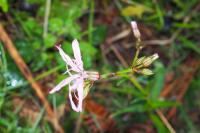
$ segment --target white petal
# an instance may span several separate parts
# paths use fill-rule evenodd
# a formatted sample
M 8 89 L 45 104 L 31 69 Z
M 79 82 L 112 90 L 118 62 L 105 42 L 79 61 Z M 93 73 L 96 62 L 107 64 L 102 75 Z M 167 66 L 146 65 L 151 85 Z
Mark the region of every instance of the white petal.
M 78 93 L 77 101 L 78 99 L 77 107 L 75 104 L 72 98 L 72 89 L 75 89 L 71 87 L 73 86 L 68 87 L 70 88 L 69 91 L 69 97 L 71 105 L 73 110 L 77 112 L 81 112 L 82 110 L 83 95 L 83 85 L 84 81 L 83 78 L 79 78 L 78 80 L 77 78 L 76 85 L 77 88 L 76 89 Z
M 66 63 L 66 64 L 70 66 L 73 71 L 79 72 L 79 70 L 76 65 L 68 55 L 66 54 L 64 54 L 66 53 L 62 50 L 63 49 L 58 46 L 55 47 L 57 47 L 62 58 Z
M 81 54 L 78 41 L 77 40 L 76 38 L 74 41 L 73 39 L 72 46 L 73 50 L 75 59 L 78 66 L 82 71 L 83 69 L 83 63 L 81 57 L 82 59 Z
M 79 111 L 82 112 L 82 105 L 84 97 L 83 95 L 83 91 L 84 83 L 83 79 L 81 79 L 78 85 L 77 92 L 78 90 L 78 96 L 79 100 L 78 105 Z
M 60 90 L 61 88 L 70 83 L 70 82 L 78 77 L 78 75 L 73 75 L 63 80 L 55 87 L 49 92 L 51 94 L 55 92 Z
M 75 91 L 76 90 L 78 86 L 79 80 L 77 79 L 78 80 L 74 80 L 72 84 L 71 86 L 70 84 L 70 87 L 71 91 Z
M 69 88 L 69 97 L 72 108 L 74 111 L 79 112 L 78 106 L 77 108 L 72 98 L 71 91 Z
M 131 25 L 133 29 L 138 29 L 136 21 L 131 21 Z

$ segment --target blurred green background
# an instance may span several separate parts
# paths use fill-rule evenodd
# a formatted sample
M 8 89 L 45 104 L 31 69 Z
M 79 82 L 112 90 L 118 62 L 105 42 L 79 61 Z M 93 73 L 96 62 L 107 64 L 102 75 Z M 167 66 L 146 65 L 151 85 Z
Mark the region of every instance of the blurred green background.
M 178 132 L 185 133 L 195 133 L 199 131 L 200 119 L 200 73 L 199 68 L 200 56 L 200 4 L 199 0 L 147 0 L 140 1 L 136 0 L 30 0 L 0 0 L 0 22 L 5 28 L 7 33 L 25 62 L 33 74 L 36 81 L 41 85 L 46 98 L 56 111 L 61 126 L 65 132 L 123 132 L 132 133 L 149 132 L 168 133 L 167 125 L 162 121 L 161 117 L 157 112 L 157 108 L 161 111 L 174 129 Z M 54 127 L 49 122 L 43 106 L 30 85 L 24 77 L 15 63 L 1 41 L 0 44 L 0 133 L 51 133 L 55 132 Z M 135 52 L 135 39 L 132 32 L 130 22 L 133 20 L 137 21 L 141 34 L 144 47 L 140 56 L 149 56 L 154 53 L 158 53 L 160 58 L 153 64 L 152 69 L 155 74 L 151 76 L 146 76 L 137 74 L 133 76 L 129 76 L 113 80 L 105 80 L 95 83 L 90 90 L 89 95 L 85 101 L 85 111 L 80 114 L 73 111 L 70 106 L 67 87 L 63 88 L 61 92 L 51 95 L 47 94 L 51 89 L 64 78 L 67 78 L 64 74 L 66 67 L 54 45 L 62 44 L 62 47 L 66 53 L 72 56 L 71 41 L 76 38 L 79 41 L 84 63 L 85 70 L 97 70 L 102 74 L 122 70 L 131 65 Z M 178 109 L 174 112 L 172 108 Z

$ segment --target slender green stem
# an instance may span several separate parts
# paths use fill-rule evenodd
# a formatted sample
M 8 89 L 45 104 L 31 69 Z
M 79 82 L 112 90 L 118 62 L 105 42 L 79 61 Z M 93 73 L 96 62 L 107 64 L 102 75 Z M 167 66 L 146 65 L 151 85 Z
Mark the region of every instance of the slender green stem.
M 59 70 L 64 67 L 64 65 L 60 65 L 54 68 L 39 75 L 35 78 L 35 80 L 39 80 L 45 77 L 46 77 L 51 74 Z
M 92 37 L 93 33 L 92 35 L 93 31 L 93 27 L 94 13 L 94 1 L 91 1 L 91 3 L 90 7 L 91 5 L 90 9 L 89 22 L 88 28 L 89 32 L 89 41 L 91 45 L 92 43 Z
M 132 63 L 132 66 L 135 66 L 136 65 L 136 61 L 137 61 L 139 55 L 140 49 L 138 48 L 135 55 L 134 59 Z
M 7 61 L 4 49 L 1 42 L 0 43 L 0 75 L 3 75 L 5 72 L 7 72 Z M 1 86 L 0 87 L 2 87 L 2 90 L 5 91 L 6 82 L 2 82 L 4 83 L 0 84 Z M 6 78 L 3 76 L 2 76 L 2 80 L 5 81 L 6 81 Z M 1 81 L 1 77 L 0 79 Z
M 132 70 L 133 69 L 130 68 L 126 69 L 116 72 L 116 74 L 123 74 L 132 72 Z
M 126 74 L 132 72 L 132 69 L 130 68 L 123 70 L 113 73 L 102 74 L 100 77 L 102 78 L 100 79 L 104 79 L 112 77 L 118 77 L 124 74 Z
M 136 52 L 135 56 L 132 63 L 133 68 L 136 64 L 136 62 L 138 58 L 140 50 L 141 50 L 140 45 L 141 47 L 141 42 L 140 38 L 137 38 L 136 47 L 137 51 L 136 49 Z
M 51 4 L 51 0 L 46 0 L 45 14 L 44 18 L 43 31 L 43 37 L 44 39 L 47 35 L 48 31 L 48 23 L 50 12 Z
M 147 94 L 144 90 L 142 86 L 140 84 L 136 79 L 134 76 L 131 76 L 130 78 L 130 74 L 134 75 L 132 74 L 134 74 L 131 68 L 129 68 L 127 69 L 113 73 L 104 74 L 100 76 L 102 80 L 103 79 L 104 79 L 112 77 L 124 77 L 130 79 L 130 80 L 136 87 L 140 92 L 146 96 Z
M 148 95 L 142 86 L 141 84 L 140 86 L 140 84 L 134 76 L 129 77 L 130 80 L 136 87 L 144 96 L 147 96 Z
M 0 50 L 2 57 L 2 65 L 3 71 L 7 71 L 7 62 L 4 50 L 2 44 L 0 42 Z

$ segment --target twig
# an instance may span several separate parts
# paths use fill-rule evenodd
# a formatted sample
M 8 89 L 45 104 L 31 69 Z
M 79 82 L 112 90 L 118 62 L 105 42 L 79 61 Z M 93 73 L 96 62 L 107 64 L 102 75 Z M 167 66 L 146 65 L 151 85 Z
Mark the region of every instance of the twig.
M 91 114 L 92 116 L 93 122 L 94 120 L 95 127 L 99 128 L 98 129 L 98 132 L 118 132 L 118 128 L 116 127 L 116 123 L 114 119 L 111 116 L 111 115 L 105 107 L 99 104 L 98 104 L 94 101 L 89 98 L 86 98 L 86 102 L 85 100 L 86 105 L 85 106 L 85 110 Z M 91 123 L 88 127 L 92 127 Z M 94 130 L 93 132 L 95 132 Z
M 108 43 L 110 44 L 115 42 L 126 37 L 130 34 L 131 30 L 130 29 L 126 29 L 116 35 L 108 39 L 107 42 Z
M 171 39 L 165 39 L 163 40 L 150 40 L 142 41 L 142 45 L 143 44 L 146 46 L 154 45 L 158 45 L 162 46 L 170 44 L 170 43 L 174 41 Z M 127 49 L 131 48 L 132 46 L 133 48 L 133 43 L 127 43 L 129 44 L 124 44 L 124 47 Z
M 177 86 L 178 83 L 179 85 L 180 79 L 178 79 L 174 80 L 171 84 L 168 85 L 167 83 L 163 88 L 163 90 L 160 95 L 161 97 L 165 97 L 166 98 L 173 90 L 175 86 Z
M 48 29 L 48 21 L 50 13 L 51 4 L 51 0 L 46 0 L 45 14 L 44 18 L 43 31 L 43 37 L 44 39 L 47 35 Z
M 116 47 L 111 45 L 111 48 L 115 54 L 122 64 L 123 66 L 127 68 L 129 66 L 127 62 L 126 62 L 124 58 L 119 52 L 116 48 Z
M 162 121 L 166 126 L 169 130 L 170 132 L 171 133 L 176 133 L 176 132 L 166 118 L 163 114 L 158 108 L 156 111 L 156 112 Z
M 178 78 L 178 81 L 181 81 L 177 83 L 176 88 L 180 89 L 179 90 L 178 95 L 177 93 L 176 100 L 179 102 L 181 102 L 183 98 L 189 87 L 190 82 L 191 82 L 193 77 L 195 73 L 198 69 L 200 65 L 200 59 L 196 60 L 197 59 L 193 60 L 195 59 L 192 60 L 189 58 L 188 57 L 187 64 L 185 67 L 188 69 L 192 68 L 192 69 L 187 71 L 187 70 L 184 71 L 182 76 Z M 173 118 L 173 117 L 176 113 L 177 110 L 176 107 L 173 107 L 168 113 L 168 114 L 167 118 L 169 119 Z M 186 81 L 188 82 L 185 82 Z
M 1 24 L 0 25 L 0 39 L 3 43 L 4 45 L 7 49 L 11 56 L 14 60 L 20 70 L 27 80 L 28 80 L 32 87 L 35 91 L 39 98 L 42 102 L 47 112 L 51 119 L 50 121 L 53 125 L 56 131 L 60 133 L 64 133 L 64 131 L 60 125 L 59 124 L 58 120 L 51 107 L 49 103 L 45 97 L 45 96 L 42 91 L 42 89 L 37 82 L 35 82 L 32 74 L 28 67 L 25 63 L 22 58 L 19 54 L 13 43 L 8 35 Z
M 106 44 L 107 43 L 111 45 L 112 45 L 116 44 L 113 42 L 115 42 L 126 37 L 130 34 L 131 30 L 130 29 L 126 29 L 121 32 L 106 40 Z M 111 51 L 111 47 L 105 49 L 102 51 L 106 54 L 110 52 Z

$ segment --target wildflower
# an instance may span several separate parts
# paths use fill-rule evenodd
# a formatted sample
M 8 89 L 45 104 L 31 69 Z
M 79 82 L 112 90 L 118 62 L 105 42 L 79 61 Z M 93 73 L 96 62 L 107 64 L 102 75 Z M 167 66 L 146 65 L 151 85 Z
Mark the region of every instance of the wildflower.
M 69 77 L 68 77 L 62 81 L 55 87 L 50 91 L 51 94 L 56 92 L 60 90 L 63 87 L 67 85 L 69 85 L 69 97 L 71 105 L 73 110 L 77 112 L 81 112 L 82 111 L 82 107 L 83 99 L 85 98 L 84 93 L 84 81 L 87 80 L 91 81 L 95 81 L 99 79 L 99 73 L 97 72 L 85 71 L 83 67 L 83 62 L 82 62 L 80 50 L 78 41 L 75 39 L 72 43 L 72 47 L 74 54 L 74 58 L 76 59 L 72 59 L 60 48 L 62 47 L 58 46 L 57 47 L 62 58 L 65 61 L 67 69 L 66 73 L 70 74 L 69 75 Z M 78 101 L 77 106 L 74 102 L 72 98 L 72 93 L 74 93 L 75 97 Z M 77 91 L 77 95 L 76 97 L 76 93 Z M 67 67 L 69 66 L 70 68 Z M 70 72 L 72 71 L 73 73 Z

